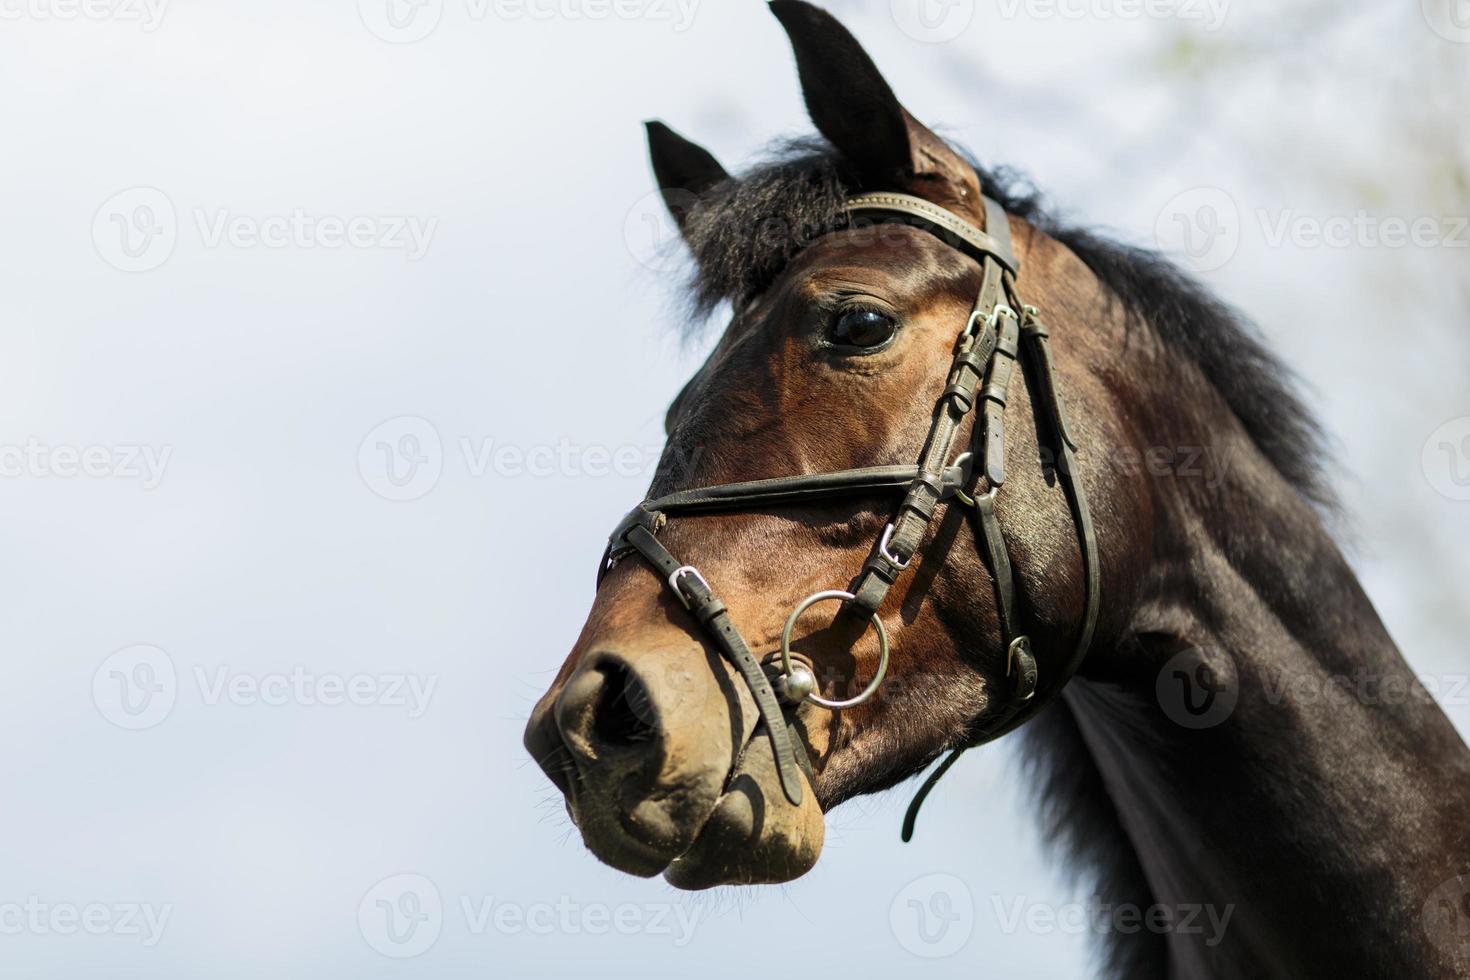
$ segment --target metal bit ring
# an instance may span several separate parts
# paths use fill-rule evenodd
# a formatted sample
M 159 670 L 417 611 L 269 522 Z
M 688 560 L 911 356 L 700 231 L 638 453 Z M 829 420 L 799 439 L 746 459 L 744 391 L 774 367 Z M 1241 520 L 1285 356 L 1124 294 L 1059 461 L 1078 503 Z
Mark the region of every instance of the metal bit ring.
M 858 705 L 869 699 L 879 688 L 885 676 L 889 657 L 889 642 L 885 627 L 880 617 L 874 612 L 870 618 L 876 629 L 880 649 L 879 662 L 875 675 L 862 692 L 852 698 L 844 700 L 828 700 L 814 693 L 808 693 L 805 698 L 815 704 L 833 710 L 838 710 Z M 851 601 L 856 598 L 852 593 L 842 590 L 827 590 L 814 593 L 798 604 L 789 616 L 782 630 L 780 650 L 783 674 L 789 676 L 793 669 L 790 646 L 792 632 L 800 615 L 813 605 L 821 601 L 832 600 Z

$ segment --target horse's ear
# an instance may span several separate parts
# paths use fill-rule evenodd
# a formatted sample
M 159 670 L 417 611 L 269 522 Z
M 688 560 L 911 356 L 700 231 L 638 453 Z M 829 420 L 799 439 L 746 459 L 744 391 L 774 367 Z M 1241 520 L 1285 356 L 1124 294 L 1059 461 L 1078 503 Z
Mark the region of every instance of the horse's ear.
M 696 199 L 711 187 L 729 176 L 715 157 L 702 147 L 684 138 L 660 121 L 652 120 L 645 123 L 651 160 L 656 180 L 668 209 L 682 232 Z
M 772 0 L 769 6 L 787 32 L 793 46 L 806 105 L 815 126 L 855 169 L 865 190 L 907 190 L 983 224 L 983 210 L 978 179 L 972 167 L 937 136 L 904 109 L 868 54 L 845 27 L 826 11 L 801 0 Z

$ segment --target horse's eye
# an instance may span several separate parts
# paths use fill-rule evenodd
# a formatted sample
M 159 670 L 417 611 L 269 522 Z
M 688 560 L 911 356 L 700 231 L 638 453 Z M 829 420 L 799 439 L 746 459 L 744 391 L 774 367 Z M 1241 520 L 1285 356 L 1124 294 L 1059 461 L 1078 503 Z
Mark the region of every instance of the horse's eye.
M 893 318 L 874 310 L 861 308 L 848 310 L 839 314 L 832 328 L 832 341 L 837 345 L 858 348 L 875 348 L 886 344 L 896 332 L 897 325 Z

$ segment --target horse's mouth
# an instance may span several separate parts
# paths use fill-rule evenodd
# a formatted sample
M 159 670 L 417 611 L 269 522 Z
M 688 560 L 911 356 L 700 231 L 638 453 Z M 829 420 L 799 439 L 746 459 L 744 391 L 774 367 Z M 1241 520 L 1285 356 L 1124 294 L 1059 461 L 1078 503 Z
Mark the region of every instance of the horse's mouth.
M 607 780 L 578 771 L 570 761 L 558 766 L 542 765 L 566 797 L 568 812 L 589 850 L 601 861 L 621 871 L 643 877 L 660 875 L 680 889 L 697 890 L 719 885 L 777 883 L 793 880 L 812 868 L 820 854 L 824 837 L 824 817 L 809 777 L 802 771 L 802 804 L 793 806 L 783 793 L 767 736 L 759 728 L 746 743 L 735 764 L 722 780 L 692 779 L 685 785 L 652 787 L 631 798 L 607 791 Z M 565 750 L 544 742 L 533 747 L 530 729 L 526 740 L 537 759 L 566 759 Z M 713 781 L 713 791 L 701 791 Z
M 824 816 L 807 773 L 801 772 L 802 804 L 793 806 L 783 794 L 767 738 L 759 731 L 746 745 L 711 814 L 699 830 L 692 845 L 663 871 L 664 878 L 676 887 L 694 890 L 725 884 L 778 883 L 793 880 L 810 870 L 820 855 L 824 839 Z

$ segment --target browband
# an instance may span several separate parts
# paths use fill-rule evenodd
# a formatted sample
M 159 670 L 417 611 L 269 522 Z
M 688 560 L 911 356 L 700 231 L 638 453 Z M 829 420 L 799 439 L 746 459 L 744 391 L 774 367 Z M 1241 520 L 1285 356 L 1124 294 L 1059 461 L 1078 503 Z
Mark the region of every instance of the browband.
M 944 208 L 919 197 L 893 192 L 860 194 L 848 199 L 845 208 L 851 226 L 860 226 L 855 219 L 870 219 L 870 223 L 892 223 L 896 221 L 922 229 L 982 263 L 988 257 L 993 258 L 1013 277 L 1020 271 L 1012 250 L 1008 222 L 1004 208 L 987 196 L 983 196 L 988 231 L 983 231 Z

